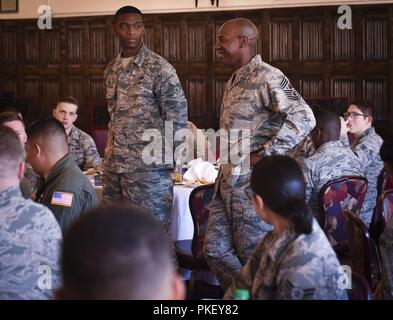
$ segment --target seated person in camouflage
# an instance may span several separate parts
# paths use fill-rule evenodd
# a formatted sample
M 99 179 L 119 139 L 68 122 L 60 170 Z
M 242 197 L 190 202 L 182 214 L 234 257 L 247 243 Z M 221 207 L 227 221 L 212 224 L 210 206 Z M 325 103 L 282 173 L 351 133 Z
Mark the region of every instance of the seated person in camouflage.
M 329 181 L 345 176 L 363 176 L 363 171 L 359 159 L 353 154 L 349 148 L 344 146 L 340 140 L 340 133 L 341 125 L 339 117 L 333 112 L 319 108 L 314 111 L 314 115 L 316 119 L 316 125 L 311 132 L 311 136 L 314 147 L 317 151 L 311 156 L 303 160 L 302 168 L 304 173 L 306 184 L 306 198 L 314 217 L 318 220 L 320 219 L 319 204 L 319 194 L 322 187 Z
M 172 262 L 170 248 L 167 238 L 158 220 L 140 207 L 120 207 L 112 206 L 98 208 L 80 218 L 65 235 L 62 250 L 62 279 L 63 286 L 57 293 L 57 299 L 112 299 L 164 300 L 184 299 L 185 289 L 183 281 L 177 274 Z
M 90 181 L 82 172 L 76 164 L 69 152 L 68 147 L 67 139 L 63 125 L 58 120 L 51 118 L 45 118 L 31 125 L 28 131 L 28 137 L 26 145 L 27 160 L 32 166 L 35 172 L 42 177 L 39 182 L 35 196 L 35 201 L 44 204 L 51 209 L 60 225 L 63 232 L 84 212 L 98 205 L 97 195 Z
M 367 227 L 370 223 L 377 198 L 377 190 L 378 178 L 383 167 L 383 163 L 380 157 L 379 152 L 382 142 L 382 138 L 377 134 L 372 126 L 374 118 L 374 106 L 368 99 L 358 99 L 352 102 L 351 102 L 344 116 L 348 130 L 355 138 L 350 147 L 355 154 L 361 161 L 361 165 L 365 172 L 364 173 L 368 181 L 367 191 L 363 205 L 361 210 L 360 217 Z M 348 137 L 345 135 L 342 140 L 348 145 Z
M 0 115 L 0 124 L 8 127 L 14 130 L 17 134 L 24 149 L 25 144 L 27 140 L 27 136 L 25 130 L 25 126 L 23 121 L 19 114 L 14 112 L 2 112 Z M 32 194 L 33 188 L 36 183 L 38 179 L 37 175 L 35 175 L 29 163 L 25 163 L 25 172 L 23 177 L 20 182 L 20 187 L 22 194 L 24 198 L 28 199 L 32 198 Z
M 59 262 L 61 235 L 60 227 L 50 210 L 44 206 L 23 198 L 19 188 L 19 184 L 24 172 L 24 151 L 15 132 L 11 129 L 0 125 L 0 300 L 7 299 L 52 299 L 52 289 L 58 287 L 60 281 Z M 50 272 L 51 282 L 48 278 Z
M 393 216 L 390 220 L 386 225 L 381 235 L 379 242 L 379 246 L 381 258 L 382 272 L 382 279 L 375 293 L 374 297 L 377 299 L 393 300 Z M 384 141 L 381 147 L 380 152 L 380 156 L 384 163 L 385 170 L 388 174 L 391 181 L 393 181 L 393 139 L 392 137 L 388 140 Z
M 273 225 L 273 229 L 264 236 L 245 265 L 235 277 L 225 294 L 225 298 L 231 298 L 235 288 L 248 289 L 252 299 L 288 299 L 292 300 L 309 299 L 347 299 L 346 289 L 340 289 L 338 285 L 342 275 L 339 271 L 340 264 L 332 247 L 308 207 L 305 200 L 305 181 L 300 167 L 296 161 L 286 156 L 268 156 L 261 159 L 254 167 L 251 178 L 251 187 L 255 194 L 253 200 L 256 211 L 260 218 Z
M 66 132 L 70 153 L 78 166 L 84 171 L 95 166 L 100 166 L 100 156 L 94 141 L 92 137 L 74 125 L 78 115 L 77 114 L 79 107 L 77 100 L 69 95 L 68 97 L 62 98 L 58 101 L 56 106 L 52 112 L 53 116 L 63 124 Z

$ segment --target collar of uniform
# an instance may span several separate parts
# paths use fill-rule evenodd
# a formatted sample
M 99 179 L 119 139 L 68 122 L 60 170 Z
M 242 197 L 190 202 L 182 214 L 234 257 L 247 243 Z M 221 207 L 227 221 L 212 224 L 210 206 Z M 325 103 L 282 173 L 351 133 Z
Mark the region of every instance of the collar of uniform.
M 145 44 L 142 44 L 142 46 L 138 52 L 135 56 L 133 63 L 137 65 L 138 67 L 142 67 L 141 66 L 148 51 L 147 46 L 146 48 Z M 113 70 L 116 72 L 123 69 L 122 65 L 122 61 L 121 52 L 120 52 L 112 69 Z M 130 63 L 126 70 L 128 70 L 130 67 L 131 63 Z
M 72 127 L 68 135 L 68 137 L 72 138 L 70 139 L 75 139 L 79 140 L 78 130 L 76 126 L 74 125 L 72 125 Z
M 274 230 L 275 235 L 274 239 L 275 239 L 272 244 L 269 248 L 267 253 L 269 257 L 270 257 L 272 261 L 277 261 L 290 243 L 297 238 L 297 236 L 293 229 L 291 222 L 289 222 L 288 225 L 281 235 L 277 235 Z
M 243 66 L 235 72 L 237 74 L 237 78 L 239 79 L 243 78 L 244 79 L 248 79 L 253 72 L 256 67 L 262 63 L 262 60 L 260 55 L 259 54 L 255 56 L 254 56 L 249 63 Z
M 1 204 L 16 196 L 22 196 L 21 193 L 19 186 L 11 186 L 13 187 L 8 187 L 4 189 L 0 189 L 0 206 L 1 208 Z
M 45 184 L 56 178 L 58 175 L 66 169 L 74 165 L 75 163 L 70 153 L 68 153 L 56 163 L 49 174 L 47 180 L 46 178 Z
M 351 145 L 352 146 L 357 145 L 363 138 L 372 134 L 376 132 L 375 131 L 374 127 L 369 127 L 371 128 L 366 129 L 359 137 L 355 139 Z
M 319 147 L 317 151 L 317 152 L 321 152 L 325 151 L 325 150 L 336 146 L 340 146 L 341 145 L 342 147 L 342 144 L 340 140 L 332 140 L 334 141 L 330 141 L 326 142 Z

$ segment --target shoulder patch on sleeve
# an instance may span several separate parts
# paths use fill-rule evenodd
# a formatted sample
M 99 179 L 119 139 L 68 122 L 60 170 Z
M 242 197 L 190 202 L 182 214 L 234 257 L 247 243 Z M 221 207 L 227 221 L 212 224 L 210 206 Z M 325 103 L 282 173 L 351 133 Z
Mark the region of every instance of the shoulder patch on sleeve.
M 51 203 L 51 204 L 63 206 L 67 207 L 71 207 L 72 205 L 73 197 L 73 193 L 62 192 L 58 191 L 54 191 L 52 196 Z

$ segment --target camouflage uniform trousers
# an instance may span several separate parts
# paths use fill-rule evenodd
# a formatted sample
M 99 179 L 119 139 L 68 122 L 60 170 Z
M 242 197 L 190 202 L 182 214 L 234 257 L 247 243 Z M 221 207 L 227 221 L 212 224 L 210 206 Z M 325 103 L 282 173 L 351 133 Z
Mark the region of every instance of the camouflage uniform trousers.
M 173 184 L 169 170 L 161 170 L 141 172 L 131 173 L 115 173 L 104 169 L 103 180 L 103 203 L 120 203 L 136 205 L 149 210 L 161 223 L 171 245 L 174 262 L 177 267 L 177 262 L 175 256 L 175 252 L 170 233 L 171 228 L 173 195 Z
M 204 246 L 204 255 L 210 267 L 215 274 L 224 290 L 228 287 L 233 277 L 241 268 L 246 262 L 261 239 L 272 227 L 264 222 L 257 214 L 251 200 L 254 193 L 252 191 L 250 187 L 250 171 L 248 174 L 237 176 L 230 175 L 226 179 L 221 172 L 217 180 L 215 193 L 210 208 L 210 212 Z

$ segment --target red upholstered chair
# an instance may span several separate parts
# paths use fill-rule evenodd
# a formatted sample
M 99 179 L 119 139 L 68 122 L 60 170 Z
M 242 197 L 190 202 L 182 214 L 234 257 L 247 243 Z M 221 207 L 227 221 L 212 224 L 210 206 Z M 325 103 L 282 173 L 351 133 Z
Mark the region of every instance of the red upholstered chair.
M 190 279 L 188 296 L 192 298 L 194 291 L 197 273 L 203 271 L 211 271 L 203 256 L 204 239 L 207 226 L 208 219 L 210 212 L 210 203 L 213 197 L 214 189 L 214 184 L 209 184 L 207 185 L 202 185 L 195 188 L 191 193 L 189 199 L 189 205 L 194 227 L 194 233 L 192 241 L 192 256 L 177 252 L 177 256 L 180 267 L 191 270 L 192 271 Z
M 378 200 L 377 204 L 374 210 L 373 215 L 370 226 L 370 233 L 372 238 L 377 245 L 379 243 L 379 239 L 386 225 L 393 215 L 393 189 L 382 192 Z
M 353 271 L 357 272 L 366 279 L 372 290 L 375 290 L 380 280 L 381 275 L 379 255 L 376 245 L 369 235 L 368 229 L 360 219 L 354 214 L 348 210 L 344 210 L 343 212 L 345 220 L 348 238 L 348 245 L 350 256 L 350 264 Z
M 344 209 L 349 210 L 358 216 L 360 212 L 365 196 L 367 189 L 367 181 L 364 177 L 358 176 L 346 176 L 330 181 L 323 186 L 320 192 L 320 204 L 321 220 L 320 222 L 330 242 L 340 258 L 341 251 L 346 251 L 348 247 L 348 241 L 347 237 L 344 217 L 342 213 Z

